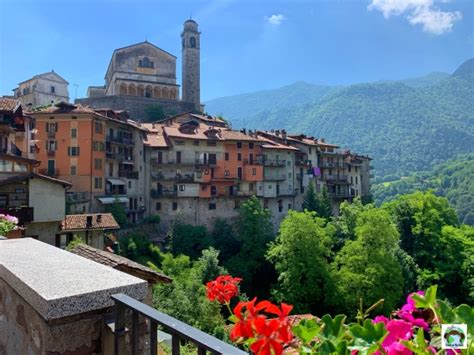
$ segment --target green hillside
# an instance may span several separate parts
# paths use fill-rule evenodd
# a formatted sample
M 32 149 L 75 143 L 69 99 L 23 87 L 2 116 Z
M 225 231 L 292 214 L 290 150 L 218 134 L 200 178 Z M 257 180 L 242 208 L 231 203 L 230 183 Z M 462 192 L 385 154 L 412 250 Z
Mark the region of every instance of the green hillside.
M 445 196 L 456 210 L 458 214 L 460 221 L 466 224 L 474 225 L 474 154 L 470 154 L 462 155 L 435 166 L 428 171 L 415 173 L 407 177 L 397 181 L 378 183 L 373 186 L 372 190 L 377 204 L 381 204 L 394 199 L 399 195 L 411 193 L 417 190 L 424 190 L 433 189 L 438 194 Z
M 248 105 L 253 94 L 242 95 L 215 100 L 207 103 L 207 111 L 213 114 L 221 114 L 237 128 L 244 127 L 254 129 L 284 128 L 291 132 L 304 132 L 330 141 L 364 154 L 368 154 L 374 158 L 375 174 L 379 179 L 394 180 L 417 171 L 425 170 L 459 154 L 472 152 L 474 148 L 474 97 L 473 60 L 468 60 L 453 75 L 436 81 L 430 86 L 413 87 L 401 82 L 385 82 L 361 84 L 338 88 L 325 87 L 316 94 L 302 96 L 301 91 L 311 91 L 307 89 L 297 90 L 304 85 L 300 83 L 276 90 L 256 93 L 252 107 Z

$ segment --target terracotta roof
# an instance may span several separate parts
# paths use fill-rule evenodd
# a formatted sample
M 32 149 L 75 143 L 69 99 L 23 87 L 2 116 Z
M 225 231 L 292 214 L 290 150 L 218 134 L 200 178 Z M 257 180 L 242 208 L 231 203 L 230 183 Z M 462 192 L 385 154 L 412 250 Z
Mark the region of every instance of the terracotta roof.
M 20 105 L 21 107 L 21 102 L 17 100 L 13 99 L 4 98 L 0 98 L 0 111 L 8 112 L 12 112 L 13 113 L 17 110 Z
M 66 181 L 53 178 L 45 175 L 34 173 L 27 173 L 25 174 L 19 174 L 0 181 L 0 185 L 5 185 L 16 181 L 20 181 L 32 178 L 37 178 L 51 182 L 60 184 L 64 187 L 68 187 L 72 186 L 72 184 Z
M 233 130 L 227 129 L 223 129 L 221 132 L 221 136 L 226 140 L 244 141 L 248 141 L 255 142 L 262 141 L 262 139 L 257 136 L 244 133 L 240 131 Z
M 301 151 L 298 148 L 283 144 L 275 141 L 263 136 L 259 135 L 260 140 L 267 142 L 261 146 L 263 147 L 261 148 L 268 149 L 279 149 L 295 151 Z
M 48 114 L 57 113 L 82 114 L 86 113 L 89 114 L 93 114 L 99 116 L 103 118 L 107 118 L 107 117 L 96 111 L 92 108 L 78 104 L 73 104 L 66 102 L 63 101 L 51 106 L 35 108 L 33 112 L 28 112 L 31 114 Z
M 99 214 L 86 214 L 66 215 L 64 219 L 61 223 L 60 230 L 65 231 L 90 230 L 93 229 L 103 230 L 104 229 L 116 229 L 120 228 L 118 224 L 111 213 L 101 213 Z M 91 225 L 88 227 L 87 222 L 88 217 L 91 217 Z M 98 217 L 100 218 L 100 222 L 98 221 Z
M 143 142 L 143 144 L 153 148 L 164 148 L 169 147 L 169 146 L 166 139 L 163 135 L 164 134 L 154 133 L 147 133 L 145 138 Z
M 113 268 L 140 278 L 149 282 L 150 284 L 154 284 L 158 282 L 169 283 L 173 280 L 172 279 L 150 268 L 135 262 L 129 259 L 110 252 L 97 249 L 85 244 L 78 244 L 71 252 L 96 262 Z
M 206 140 L 211 139 L 204 133 L 207 131 L 215 128 L 203 124 L 199 124 L 201 125 L 195 129 L 194 133 L 184 133 L 179 130 L 179 126 L 173 125 L 175 126 L 167 126 L 163 127 L 163 130 L 168 137 L 181 138 L 185 139 Z M 218 132 L 216 136 L 215 140 L 223 141 L 224 140 L 221 136 L 221 130 L 217 129 Z

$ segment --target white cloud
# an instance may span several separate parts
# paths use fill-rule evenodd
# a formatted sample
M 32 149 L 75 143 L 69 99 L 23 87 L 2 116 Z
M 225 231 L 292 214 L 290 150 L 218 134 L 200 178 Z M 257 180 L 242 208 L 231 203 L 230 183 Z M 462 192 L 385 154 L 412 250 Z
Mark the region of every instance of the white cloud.
M 458 11 L 450 12 L 441 10 L 433 5 L 435 0 L 371 0 L 371 4 L 368 7 L 369 10 L 377 10 L 382 12 L 385 18 L 388 18 L 393 15 L 395 16 L 404 14 L 411 25 L 422 25 L 423 31 L 438 35 L 451 31 L 455 22 L 462 18 L 462 14 Z M 449 2 L 449 0 L 438 0 L 444 3 Z
M 286 19 L 286 17 L 282 14 L 274 14 L 269 17 L 266 17 L 267 22 L 273 25 L 279 25 L 283 22 L 282 21 Z

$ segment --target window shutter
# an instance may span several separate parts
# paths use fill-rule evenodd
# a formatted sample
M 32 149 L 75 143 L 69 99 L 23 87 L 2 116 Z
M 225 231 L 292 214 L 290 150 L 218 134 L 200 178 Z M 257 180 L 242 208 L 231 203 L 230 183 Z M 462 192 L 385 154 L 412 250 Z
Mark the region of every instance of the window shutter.
M 80 147 L 79 146 L 76 148 L 77 152 L 76 155 L 79 156 Z
M 58 130 L 58 125 L 57 121 L 54 125 L 55 131 L 56 133 Z
M 71 156 L 71 147 L 68 147 L 68 156 Z

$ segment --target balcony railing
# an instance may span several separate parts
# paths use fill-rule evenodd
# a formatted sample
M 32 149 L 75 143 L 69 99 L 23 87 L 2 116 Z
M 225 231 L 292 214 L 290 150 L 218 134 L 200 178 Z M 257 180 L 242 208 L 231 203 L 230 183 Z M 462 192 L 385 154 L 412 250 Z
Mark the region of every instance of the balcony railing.
M 119 177 L 130 179 L 138 179 L 139 177 L 139 172 L 137 171 L 130 171 L 122 170 L 120 171 L 119 172 Z
M 128 310 L 132 312 L 131 323 L 131 354 L 138 354 L 139 350 L 139 316 L 143 317 L 149 321 L 150 347 L 150 354 L 156 355 L 158 346 L 157 341 L 157 332 L 158 326 L 162 327 L 164 331 L 171 334 L 172 338 L 171 354 L 180 354 L 180 343 L 184 341 L 194 344 L 197 348 L 197 354 L 202 355 L 208 352 L 214 354 L 245 355 L 245 352 L 231 345 L 224 342 L 159 311 L 132 298 L 123 294 L 117 294 L 112 296 L 115 303 L 114 345 L 114 351 L 116 355 L 121 351 L 129 352 L 121 347 L 125 344 L 126 320 L 126 311 Z
M 54 138 L 56 136 L 56 132 L 53 131 L 53 132 L 48 131 L 47 133 L 47 137 L 50 138 Z
M 47 150 L 47 156 L 50 157 L 54 157 L 55 155 L 55 151 L 53 150 Z
M 125 145 L 129 145 L 133 146 L 134 144 L 134 143 L 133 139 L 122 137 L 107 135 L 106 138 L 107 141 Z
M 257 157 L 251 160 L 247 159 L 244 159 L 243 162 L 244 165 L 263 165 L 264 160 L 263 157 L 257 156 Z
M 320 167 L 323 168 L 343 168 L 345 167 L 345 163 L 339 162 L 332 162 L 320 161 L 319 164 Z
M 17 208 L 4 208 L 0 209 L 0 213 L 3 214 L 7 214 L 18 218 L 19 222 L 20 225 L 24 225 L 24 223 L 30 222 L 34 221 L 34 208 L 32 207 L 19 207 Z
M 163 190 L 159 191 L 155 189 L 150 190 L 150 192 L 151 198 L 168 197 L 172 197 L 177 196 L 177 191 L 175 190 Z
M 355 194 L 354 194 L 349 191 L 344 191 L 342 192 L 328 192 L 329 197 L 334 198 L 351 198 L 355 197 Z
M 67 193 L 66 196 L 69 202 L 73 203 L 77 203 L 86 202 L 90 200 L 90 193 L 86 192 L 74 192 L 70 193 Z
M 268 160 L 264 160 L 263 165 L 267 167 L 275 166 L 278 167 L 282 167 L 286 166 L 286 160 L 282 160 L 278 159 L 272 160 L 266 159 Z
M 321 177 L 322 179 L 332 181 L 336 181 L 347 182 L 348 180 L 346 175 L 332 175 L 326 174 Z
M 55 177 L 59 175 L 59 170 L 57 169 L 39 169 L 39 174 L 45 175 L 48 176 Z
M 282 181 L 286 180 L 286 175 L 284 174 L 264 174 L 264 180 L 273 181 Z

